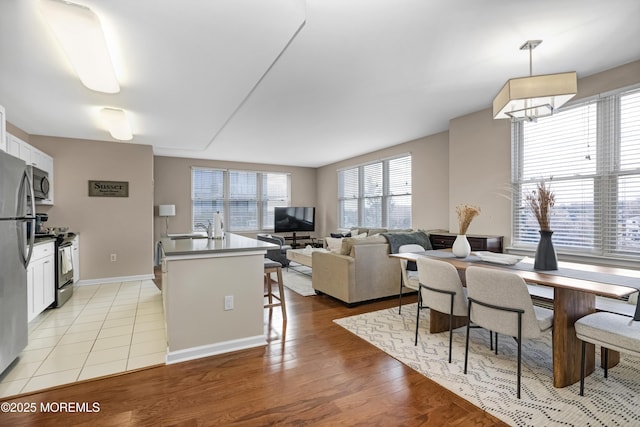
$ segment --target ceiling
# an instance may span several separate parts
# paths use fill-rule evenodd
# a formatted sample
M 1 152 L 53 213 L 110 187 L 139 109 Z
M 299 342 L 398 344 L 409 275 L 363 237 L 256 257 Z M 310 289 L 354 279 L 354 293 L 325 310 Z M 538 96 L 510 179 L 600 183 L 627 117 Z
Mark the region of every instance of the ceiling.
M 7 120 L 29 134 L 116 142 L 100 123 L 98 111 L 105 106 L 127 110 L 135 137 L 128 143 L 152 145 L 155 155 L 160 155 L 316 167 L 446 130 L 450 119 L 489 107 L 507 78 L 529 75 L 529 53 L 518 48 L 527 39 L 543 39 L 543 43 L 533 51 L 533 74 L 577 71 L 579 78 L 640 59 L 640 0 L 483 0 L 208 0 L 159 1 L 155 0 L 74 0 L 91 8 L 100 17 L 111 48 L 122 91 L 111 96 L 86 89 L 76 77 L 38 13 L 36 0 L 1 0 L 0 5 L 0 102 L 6 109 Z

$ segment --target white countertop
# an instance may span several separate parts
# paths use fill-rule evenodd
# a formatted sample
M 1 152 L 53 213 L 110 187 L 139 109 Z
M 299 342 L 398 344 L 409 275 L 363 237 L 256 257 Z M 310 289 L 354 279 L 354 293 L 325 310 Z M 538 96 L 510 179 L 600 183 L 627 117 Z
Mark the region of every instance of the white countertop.
M 184 236 L 201 235 L 198 233 L 191 233 L 187 234 L 171 234 L 161 240 L 165 256 L 177 256 L 194 255 L 213 254 L 229 252 L 238 252 L 260 250 L 265 250 L 278 246 L 273 244 L 242 236 L 231 233 L 226 233 L 223 239 L 191 238 L 175 238 Z

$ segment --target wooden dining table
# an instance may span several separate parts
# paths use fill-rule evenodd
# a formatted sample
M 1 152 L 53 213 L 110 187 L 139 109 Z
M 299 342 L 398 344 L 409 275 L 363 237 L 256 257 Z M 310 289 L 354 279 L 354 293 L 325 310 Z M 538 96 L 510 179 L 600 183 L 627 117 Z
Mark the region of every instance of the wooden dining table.
M 450 263 L 457 269 L 464 285 L 466 267 L 473 266 L 506 270 L 519 275 L 528 283 L 532 283 L 553 288 L 553 304 L 554 316 L 552 337 L 553 355 L 553 385 L 559 389 L 580 381 L 581 342 L 576 336 L 574 325 L 579 318 L 596 311 L 596 295 L 614 298 L 619 298 L 630 295 L 638 289 L 639 285 L 603 283 L 601 275 L 619 276 L 628 282 L 632 281 L 640 285 L 640 271 L 629 269 L 568 262 L 558 262 L 558 271 L 541 271 L 533 269 L 533 260 L 525 259 L 518 263 L 518 269 L 513 266 L 484 262 L 473 255 L 466 258 L 456 258 L 448 251 L 427 251 L 419 253 L 405 253 L 389 254 L 393 257 L 414 261 L 421 257 L 431 257 Z M 441 332 L 449 329 L 449 315 L 430 309 L 430 332 Z M 586 354 L 586 373 L 591 374 L 595 368 L 595 346 L 588 343 Z M 618 352 L 609 351 L 609 366 L 615 366 L 619 360 Z M 455 317 L 454 327 L 464 326 L 468 320 L 464 317 Z M 562 272 L 579 271 L 578 278 Z

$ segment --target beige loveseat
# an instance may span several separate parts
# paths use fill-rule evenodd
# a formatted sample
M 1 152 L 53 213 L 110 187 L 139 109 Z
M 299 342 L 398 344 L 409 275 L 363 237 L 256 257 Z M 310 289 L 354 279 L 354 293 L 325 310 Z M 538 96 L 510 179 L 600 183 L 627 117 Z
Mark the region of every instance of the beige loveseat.
M 401 277 L 400 263 L 398 259 L 389 257 L 389 245 L 384 236 L 379 235 L 358 239 L 344 239 L 342 253 L 349 253 L 345 255 L 331 252 L 314 252 L 312 256 L 312 263 L 313 267 L 312 278 L 313 287 L 317 292 L 327 294 L 348 304 L 353 304 L 369 300 L 398 295 Z

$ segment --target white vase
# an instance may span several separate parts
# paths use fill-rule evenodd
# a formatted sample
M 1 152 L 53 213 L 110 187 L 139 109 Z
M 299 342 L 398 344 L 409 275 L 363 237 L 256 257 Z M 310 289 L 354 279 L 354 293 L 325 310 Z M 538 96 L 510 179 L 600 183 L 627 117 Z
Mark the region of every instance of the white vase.
M 452 252 L 456 257 L 460 258 L 464 258 L 470 255 L 471 252 L 471 248 L 466 236 L 467 235 L 457 235 L 452 247 Z

